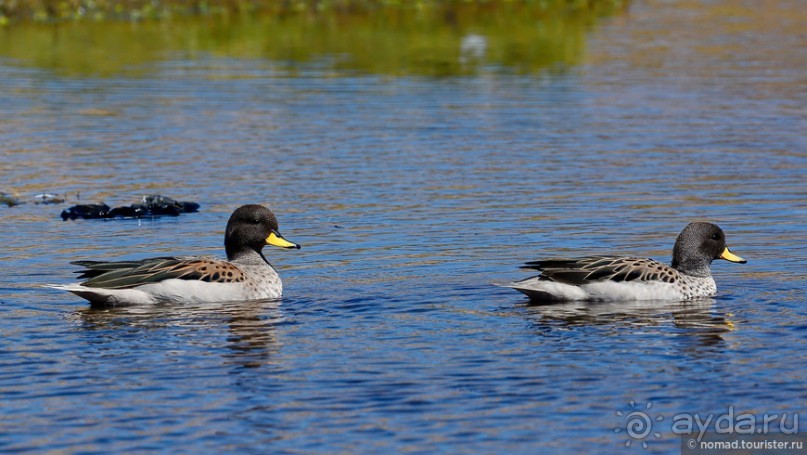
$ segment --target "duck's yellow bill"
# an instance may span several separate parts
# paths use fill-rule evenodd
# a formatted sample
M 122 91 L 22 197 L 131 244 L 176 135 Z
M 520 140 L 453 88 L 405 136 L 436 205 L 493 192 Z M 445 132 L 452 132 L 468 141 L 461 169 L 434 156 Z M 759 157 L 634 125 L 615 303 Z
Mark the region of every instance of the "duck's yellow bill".
M 734 254 L 726 247 L 718 258 L 723 259 L 731 262 L 740 263 L 746 263 L 747 261 L 741 257 Z
M 279 233 L 275 232 L 271 232 L 269 236 L 267 237 L 266 242 L 267 244 L 283 248 L 289 248 L 289 249 L 293 248 L 300 249 L 300 245 L 290 242 L 284 239 Z

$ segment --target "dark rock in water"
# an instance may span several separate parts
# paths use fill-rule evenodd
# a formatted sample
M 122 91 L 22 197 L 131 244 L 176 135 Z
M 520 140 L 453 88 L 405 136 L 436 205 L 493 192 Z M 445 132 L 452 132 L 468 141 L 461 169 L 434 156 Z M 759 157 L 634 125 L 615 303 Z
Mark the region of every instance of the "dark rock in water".
M 63 220 L 72 219 L 125 218 L 137 218 L 163 216 L 177 216 L 183 213 L 190 213 L 198 211 L 200 205 L 194 202 L 178 201 L 159 195 L 145 195 L 141 203 L 111 209 L 105 204 L 91 204 L 77 205 L 65 210 L 60 214 Z
M 200 206 L 198 203 L 185 201 L 177 201 L 170 198 L 158 195 L 148 195 L 143 197 L 143 203 L 131 206 L 133 207 L 138 206 L 138 208 L 142 207 L 148 212 L 146 216 L 159 215 L 169 215 L 176 216 L 182 213 L 190 213 L 197 212 Z
M 109 218 L 110 208 L 107 204 L 79 204 L 71 207 L 61 212 L 61 216 L 63 220 L 71 219 L 72 220 L 79 218 L 84 219 L 88 219 Z
M 24 203 L 17 198 L 7 193 L 0 192 L 0 204 L 4 204 L 10 207 Z

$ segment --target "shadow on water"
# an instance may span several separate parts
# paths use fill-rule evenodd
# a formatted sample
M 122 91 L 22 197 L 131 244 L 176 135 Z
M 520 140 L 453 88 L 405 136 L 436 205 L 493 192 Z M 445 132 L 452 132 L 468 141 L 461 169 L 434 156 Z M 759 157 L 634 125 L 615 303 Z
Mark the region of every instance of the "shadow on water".
M 354 72 L 387 75 L 413 75 L 436 76 L 466 75 L 489 71 L 528 74 L 579 63 L 584 54 L 586 34 L 599 19 L 626 10 L 626 2 L 610 1 L 576 2 L 576 7 L 564 1 L 529 3 L 491 2 L 468 4 L 447 3 L 426 8 L 383 8 L 370 11 L 338 11 L 322 14 L 245 15 L 138 22 L 70 22 L 53 25 L 19 24 L 0 30 L 0 56 L 13 59 L 24 65 L 50 69 L 64 75 L 84 77 L 88 76 L 147 75 L 159 61 L 201 58 L 206 56 L 270 60 L 278 75 L 298 76 L 305 67 L 337 74 Z M 240 72 L 230 74 L 225 67 L 214 78 L 250 77 Z
M 259 300 L 247 302 L 229 302 L 212 304 L 176 305 L 169 308 L 163 305 L 137 305 L 108 308 L 88 308 L 77 311 L 75 315 L 84 330 L 101 333 L 99 340 L 108 339 L 112 341 L 145 335 L 149 332 L 182 330 L 182 335 L 206 333 L 211 336 L 201 336 L 202 343 L 215 343 L 215 352 L 221 352 L 221 346 L 216 344 L 223 342 L 226 349 L 225 362 L 252 369 L 273 362 L 272 358 L 278 351 L 279 345 L 275 327 L 285 321 L 278 300 Z

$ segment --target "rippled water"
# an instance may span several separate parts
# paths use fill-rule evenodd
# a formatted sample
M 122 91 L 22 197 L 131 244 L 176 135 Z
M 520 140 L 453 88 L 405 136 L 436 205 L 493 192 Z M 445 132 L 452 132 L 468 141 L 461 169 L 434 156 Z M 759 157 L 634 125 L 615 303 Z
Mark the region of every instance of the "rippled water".
M 0 59 L 0 189 L 29 201 L 40 192 L 66 193 L 70 201 L 130 204 L 146 192 L 202 203 L 200 213 L 162 219 L 61 222 L 62 206 L 28 204 L 0 209 L 0 256 L 5 272 L 0 284 L 0 450 L 105 453 L 122 451 L 219 452 L 572 452 L 625 453 L 627 449 L 622 413 L 651 402 L 661 438 L 648 437 L 650 451 L 676 452 L 680 443 L 668 425 L 677 413 L 725 413 L 728 406 L 750 413 L 803 411 L 807 317 L 804 266 L 807 250 L 806 56 L 798 2 L 781 0 L 771 9 L 725 0 L 708 4 L 645 1 L 591 31 L 584 63 L 561 71 L 524 76 L 495 73 L 443 78 L 331 74 L 313 65 L 294 75 L 279 74 L 267 61 L 209 56 L 169 59 L 137 77 L 70 77 Z M 276 210 L 284 236 L 304 246 L 300 251 L 266 250 L 286 283 L 283 302 L 92 309 L 72 295 L 36 286 L 73 280 L 71 260 L 86 258 L 134 258 L 170 254 L 220 254 L 224 224 L 234 206 L 257 201 Z M 691 219 L 710 219 L 724 227 L 732 250 L 750 260 L 748 264 L 714 263 L 719 297 L 701 302 L 529 305 L 520 294 L 488 284 L 527 276 L 516 268 L 524 261 L 557 255 L 615 252 L 667 259 L 676 233 Z

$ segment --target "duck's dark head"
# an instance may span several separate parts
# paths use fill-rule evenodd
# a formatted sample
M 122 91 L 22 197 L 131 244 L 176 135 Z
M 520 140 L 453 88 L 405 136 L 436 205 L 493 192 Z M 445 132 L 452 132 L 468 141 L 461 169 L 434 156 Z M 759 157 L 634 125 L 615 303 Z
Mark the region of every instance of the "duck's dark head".
M 737 263 L 746 263 L 746 260 L 732 253 L 726 245 L 725 235 L 722 229 L 713 223 L 703 222 L 693 222 L 686 226 L 678 236 L 675 243 L 673 251 L 672 267 L 686 274 L 698 276 L 708 276 L 710 263 L 716 259 L 722 259 Z
M 260 254 L 264 245 L 271 245 L 283 248 L 301 248 L 296 244 L 285 240 L 278 230 L 278 223 L 274 214 L 266 207 L 255 204 L 248 204 L 240 207 L 234 211 L 228 221 L 225 234 L 225 248 L 228 260 L 232 260 L 245 253 L 253 251 Z

